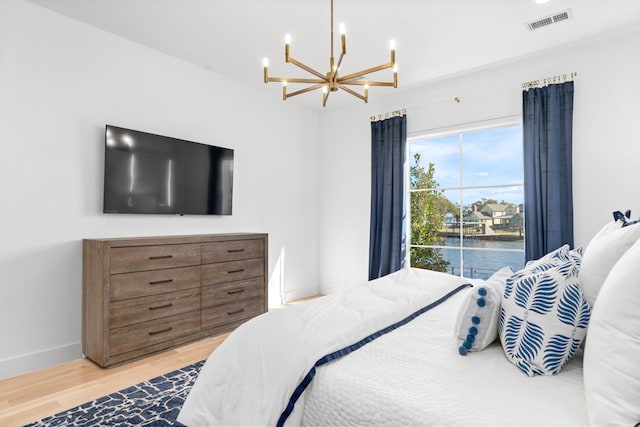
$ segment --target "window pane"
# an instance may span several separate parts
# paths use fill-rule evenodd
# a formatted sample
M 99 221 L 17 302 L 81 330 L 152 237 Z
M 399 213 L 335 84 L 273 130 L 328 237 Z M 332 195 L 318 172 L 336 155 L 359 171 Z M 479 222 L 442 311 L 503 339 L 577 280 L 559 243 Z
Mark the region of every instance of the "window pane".
M 514 272 L 524 267 L 525 261 L 524 252 L 518 252 L 491 250 L 483 250 L 463 249 L 463 268 L 465 277 L 472 278 L 487 279 L 496 271 L 506 266 L 510 266 Z M 489 249 L 521 249 L 515 242 L 507 241 L 489 241 L 465 239 L 464 247 L 479 247 Z
M 452 252 L 459 252 L 459 249 L 454 250 L 450 249 L 415 247 L 412 245 L 410 252 L 411 267 L 421 268 L 431 270 L 443 272 L 451 272 L 451 268 L 456 264 L 452 264 L 447 260 L 447 256 Z
M 426 180 L 417 173 L 415 179 L 412 172 L 410 182 L 410 189 L 432 188 L 437 187 L 444 188 L 459 187 L 460 183 L 460 147 L 458 135 L 449 136 L 412 141 L 410 144 L 409 160 L 412 171 L 419 169 L 429 172 L 429 163 L 434 165 L 432 173 L 429 177 L 430 179 Z
M 450 202 L 443 196 L 441 192 L 433 190 L 427 190 L 423 191 L 415 191 L 410 193 L 411 225 L 411 245 L 441 245 L 445 242 L 440 232 L 443 230 L 447 216 L 447 211 L 451 210 L 455 210 L 455 206 L 449 207 Z
M 521 125 L 466 133 L 462 136 L 462 155 L 463 187 L 474 186 L 499 185 L 514 183 L 522 183 L 523 177 L 522 132 Z
M 485 189 L 463 189 L 463 200 L 472 202 L 463 204 L 463 222 L 464 236 L 470 239 L 484 240 L 488 242 L 503 241 L 509 241 L 514 242 L 518 249 L 524 249 L 524 219 L 523 186 L 508 186 Z M 466 238 L 463 244 L 467 245 Z

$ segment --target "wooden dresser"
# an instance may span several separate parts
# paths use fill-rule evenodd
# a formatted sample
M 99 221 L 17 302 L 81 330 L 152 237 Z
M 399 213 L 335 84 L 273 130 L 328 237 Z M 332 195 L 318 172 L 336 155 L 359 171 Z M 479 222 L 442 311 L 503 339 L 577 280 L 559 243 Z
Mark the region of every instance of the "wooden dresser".
M 108 367 L 204 337 L 230 331 L 249 319 L 267 311 L 268 254 L 268 238 L 266 234 L 246 234 L 205 235 L 95 239 L 83 239 L 83 354 L 101 366 Z

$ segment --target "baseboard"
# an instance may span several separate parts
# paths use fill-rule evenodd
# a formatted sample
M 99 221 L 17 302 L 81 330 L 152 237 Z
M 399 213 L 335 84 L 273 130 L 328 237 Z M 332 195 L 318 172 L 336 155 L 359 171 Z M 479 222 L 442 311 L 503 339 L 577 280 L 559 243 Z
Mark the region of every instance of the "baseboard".
M 283 302 L 287 303 L 305 298 L 314 295 L 315 295 L 319 292 L 312 292 L 310 295 L 309 290 L 295 290 L 293 291 L 286 291 L 284 297 L 285 301 Z
M 82 357 L 81 343 L 77 342 L 22 355 L 0 360 L 0 380 L 9 378 L 30 372 L 46 368 Z

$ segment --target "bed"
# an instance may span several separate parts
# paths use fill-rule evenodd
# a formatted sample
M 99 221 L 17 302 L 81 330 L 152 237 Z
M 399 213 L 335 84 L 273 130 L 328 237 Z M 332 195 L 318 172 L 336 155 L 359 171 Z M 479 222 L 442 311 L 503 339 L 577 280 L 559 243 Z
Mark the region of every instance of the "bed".
M 187 426 L 222 425 L 538 425 L 636 425 L 640 420 L 640 325 L 638 293 L 629 279 L 640 273 L 640 224 L 624 228 L 617 220 L 601 229 L 584 252 L 563 247 L 525 267 L 529 273 L 500 271 L 487 281 L 471 280 L 442 273 L 410 268 L 297 306 L 270 312 L 251 320 L 233 332 L 207 360 L 177 419 Z M 522 360 L 522 347 L 534 329 L 522 327 L 523 335 L 513 338 L 514 325 L 521 327 L 517 297 L 524 287 L 532 296 L 524 317 L 543 325 L 547 318 L 561 318 L 548 337 L 540 337 L 544 355 Z M 549 278 L 566 281 L 553 302 L 549 297 Z M 468 324 L 464 322 L 481 316 L 482 322 Z M 572 310 L 563 311 L 563 306 L 576 301 Z M 568 358 L 558 360 L 560 352 Z M 573 320 L 566 321 L 569 311 Z

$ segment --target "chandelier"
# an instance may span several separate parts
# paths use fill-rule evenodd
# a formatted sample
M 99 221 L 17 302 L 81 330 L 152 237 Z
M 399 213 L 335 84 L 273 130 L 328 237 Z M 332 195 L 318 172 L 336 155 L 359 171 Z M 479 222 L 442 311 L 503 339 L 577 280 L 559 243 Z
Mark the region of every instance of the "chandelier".
M 268 71 L 269 60 L 265 57 L 263 62 L 264 72 L 264 82 L 282 82 L 283 100 L 298 95 L 322 88 L 322 106 L 326 106 L 327 100 L 331 92 L 342 90 L 368 103 L 368 91 L 370 86 L 384 86 L 397 88 L 397 65 L 395 61 L 395 42 L 391 39 L 390 46 L 391 53 L 390 62 L 374 67 L 346 75 L 340 74 L 342 60 L 346 53 L 346 40 L 344 24 L 340 24 L 339 30 L 341 35 L 341 54 L 336 64 L 334 53 L 333 0 L 331 0 L 331 54 L 329 62 L 329 71 L 325 74 L 318 71 L 293 58 L 290 54 L 291 37 L 288 33 L 285 38 L 285 63 L 291 63 L 317 77 L 315 78 L 300 78 L 270 77 Z M 363 76 L 389 68 L 393 68 L 393 81 L 369 81 Z M 311 84 L 311 86 L 292 92 L 287 93 L 287 83 L 296 83 Z M 363 94 L 360 93 L 348 86 L 363 86 Z

